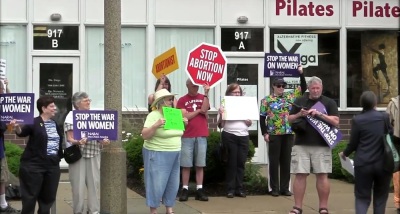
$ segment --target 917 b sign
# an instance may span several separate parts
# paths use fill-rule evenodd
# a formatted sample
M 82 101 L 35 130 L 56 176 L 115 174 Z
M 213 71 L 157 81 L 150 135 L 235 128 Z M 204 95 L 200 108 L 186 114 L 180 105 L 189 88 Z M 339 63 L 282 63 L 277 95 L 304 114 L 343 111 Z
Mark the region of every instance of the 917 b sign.
M 34 49 L 37 50 L 79 50 L 79 26 L 34 26 L 34 34 L 33 32 L 34 37 L 33 42 L 34 40 Z

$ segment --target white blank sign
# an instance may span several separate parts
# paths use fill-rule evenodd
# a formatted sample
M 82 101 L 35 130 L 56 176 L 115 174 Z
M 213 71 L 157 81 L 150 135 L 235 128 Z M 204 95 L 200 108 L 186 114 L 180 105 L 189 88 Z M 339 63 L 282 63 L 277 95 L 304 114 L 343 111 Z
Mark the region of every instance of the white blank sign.
M 232 96 L 225 96 L 224 99 L 224 110 L 225 110 L 223 119 L 226 120 L 259 120 L 259 112 L 258 108 L 257 99 L 256 97 Z

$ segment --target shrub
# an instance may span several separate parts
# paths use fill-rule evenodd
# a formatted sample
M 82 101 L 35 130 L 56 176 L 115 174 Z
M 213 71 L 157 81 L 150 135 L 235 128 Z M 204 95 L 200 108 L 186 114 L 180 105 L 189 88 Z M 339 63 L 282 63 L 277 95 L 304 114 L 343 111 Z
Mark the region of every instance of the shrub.
M 217 146 L 220 141 L 220 132 L 211 132 L 207 140 L 208 143 L 207 148 L 206 163 L 207 167 L 205 167 L 204 183 L 214 183 L 223 181 L 225 178 L 225 169 L 224 165 L 217 161 L 214 156 L 214 152 Z M 141 136 L 136 134 L 123 144 L 127 154 L 128 174 L 131 177 L 140 179 L 139 171 L 143 168 L 144 162 L 143 164 L 142 148 L 144 141 Z M 249 145 L 248 160 L 251 160 L 255 153 L 255 148 L 252 142 L 250 140 Z M 194 170 L 193 171 L 190 179 L 195 179 Z
M 347 143 L 346 141 L 342 141 L 337 144 L 337 145 L 332 151 L 332 172 L 329 176 L 330 178 L 346 180 L 346 181 L 354 183 L 354 178 L 351 174 L 344 170 L 341 166 L 340 158 L 338 154 L 338 153 L 342 152 L 347 147 Z M 354 153 L 350 155 L 350 159 L 354 157 Z
M 9 142 L 5 142 L 6 151 L 5 152 L 7 160 L 9 171 L 13 174 L 18 177 L 19 173 L 20 159 L 23 152 L 23 149 L 17 145 L 14 144 Z
M 142 149 L 144 141 L 144 139 L 139 135 L 135 135 L 128 140 L 130 141 L 125 142 L 123 145 L 124 149 L 126 150 L 128 170 L 128 175 L 133 177 L 136 178 L 140 178 L 140 169 L 144 166 L 142 153 Z
M 208 138 L 207 139 L 207 148 L 206 165 L 204 177 L 204 183 L 217 183 L 225 180 L 225 165 L 216 160 L 215 155 L 214 157 L 214 152 L 217 147 L 219 143 L 221 138 L 220 137 L 221 133 L 219 132 L 211 132 Z M 251 140 L 250 142 L 249 140 L 249 150 L 247 156 L 248 161 L 250 161 L 253 157 L 255 153 L 255 147 Z M 192 172 L 193 176 L 190 177 L 194 177 L 194 172 Z
M 215 158 L 214 153 L 220 141 L 220 132 L 211 132 L 207 139 L 207 146 L 206 165 L 204 175 L 204 183 L 217 183 L 223 181 L 225 177 L 225 166 Z M 191 178 L 195 178 L 194 176 L 195 174 L 193 169 L 192 172 Z
M 249 150 L 247 156 L 247 160 L 250 161 L 251 161 L 252 157 L 253 158 L 255 154 L 255 146 L 253 142 L 253 141 L 250 140 L 249 143 Z
M 244 182 L 245 189 L 249 192 L 255 194 L 253 193 L 266 194 L 268 191 L 268 186 L 267 179 L 263 176 L 262 176 L 260 171 L 262 166 L 250 163 L 246 163 L 245 169 Z

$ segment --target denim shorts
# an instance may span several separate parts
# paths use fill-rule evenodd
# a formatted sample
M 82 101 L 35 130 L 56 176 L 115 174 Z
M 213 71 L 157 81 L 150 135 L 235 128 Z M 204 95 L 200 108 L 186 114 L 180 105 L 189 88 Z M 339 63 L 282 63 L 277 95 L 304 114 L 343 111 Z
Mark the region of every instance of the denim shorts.
M 146 205 L 149 207 L 156 208 L 160 206 L 160 199 L 162 199 L 163 204 L 167 207 L 173 207 L 175 204 L 176 195 L 177 195 L 179 187 L 180 167 L 180 151 L 158 151 L 148 150 L 143 147 L 142 151 L 144 163 L 144 178 L 146 193 Z
M 198 167 L 205 167 L 206 165 L 207 142 L 207 137 L 197 137 L 195 138 L 182 138 L 181 157 L 181 167 L 193 167 L 193 165 L 197 166 Z
M 292 147 L 291 162 L 291 174 L 303 173 L 307 174 L 311 173 L 311 166 L 312 168 L 312 173 L 316 174 L 321 173 L 332 173 L 332 152 L 329 147 L 319 146 L 306 146 L 296 145 Z

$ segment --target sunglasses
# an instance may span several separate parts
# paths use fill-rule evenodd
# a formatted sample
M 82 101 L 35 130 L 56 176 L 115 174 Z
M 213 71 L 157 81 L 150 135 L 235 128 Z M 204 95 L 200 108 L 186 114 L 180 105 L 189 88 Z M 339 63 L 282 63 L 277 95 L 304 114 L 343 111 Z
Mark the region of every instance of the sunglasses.
M 281 85 L 275 85 L 275 87 L 280 88 L 285 88 L 287 86 L 283 84 L 279 84 Z

